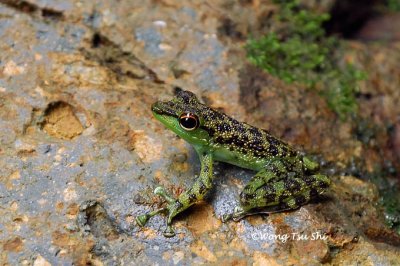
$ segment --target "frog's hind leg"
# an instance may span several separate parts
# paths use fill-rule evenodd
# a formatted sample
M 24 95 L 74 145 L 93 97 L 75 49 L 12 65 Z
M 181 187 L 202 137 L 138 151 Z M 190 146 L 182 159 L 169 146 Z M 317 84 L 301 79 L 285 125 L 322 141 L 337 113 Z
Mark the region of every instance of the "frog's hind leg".
M 224 222 L 228 220 L 232 219 L 236 221 L 246 216 L 251 214 L 251 209 L 260 207 L 259 200 L 257 197 L 256 192 L 260 189 L 264 187 L 269 183 L 272 184 L 278 180 L 277 174 L 269 170 L 263 169 L 257 173 L 245 187 L 243 191 L 241 192 L 240 197 L 241 205 L 235 208 L 233 213 L 224 215 L 222 217 L 222 221 Z
M 246 216 L 263 213 L 268 214 L 295 209 L 299 206 L 293 197 L 293 193 L 285 190 L 285 184 L 289 184 L 287 180 L 283 179 L 272 178 L 266 183 L 253 191 L 246 189 L 243 190 L 240 195 L 240 206 L 236 207 L 233 213 L 228 217 L 222 217 L 226 220 L 231 217 L 235 222 Z M 303 204 L 309 201 L 309 197 L 305 195 Z M 248 184 L 252 186 L 252 181 Z M 289 183 L 293 183 L 293 179 L 292 181 Z
M 237 221 L 246 216 L 261 212 L 253 210 L 263 208 L 263 213 L 271 213 L 297 209 L 301 206 L 309 202 L 311 198 L 322 193 L 329 186 L 330 182 L 326 176 L 322 175 L 314 175 L 297 177 L 284 172 L 284 171 L 279 172 L 275 170 L 262 170 L 254 176 L 254 177 L 246 186 L 240 195 L 240 206 L 236 208 L 233 214 L 223 217 L 224 222 L 225 221 L 230 218 Z M 264 183 L 259 180 L 263 179 Z

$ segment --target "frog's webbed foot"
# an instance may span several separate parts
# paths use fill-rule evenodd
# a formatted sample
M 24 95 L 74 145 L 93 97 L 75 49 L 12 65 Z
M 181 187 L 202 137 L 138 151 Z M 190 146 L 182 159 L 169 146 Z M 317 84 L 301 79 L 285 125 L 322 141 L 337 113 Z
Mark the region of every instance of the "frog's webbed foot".
M 236 222 L 239 221 L 245 217 L 248 216 L 259 214 L 270 215 L 268 214 L 278 213 L 286 211 L 291 211 L 299 207 L 296 207 L 296 208 L 290 207 L 283 208 L 278 205 L 279 206 L 273 206 L 269 208 L 263 209 L 256 209 L 246 210 L 241 207 L 235 207 L 234 212 L 230 214 L 226 214 L 222 216 L 221 220 L 223 221 L 221 222 L 226 222 L 230 220 L 232 220 Z
M 249 212 L 245 211 L 242 207 L 237 206 L 236 208 L 235 206 L 234 212 L 229 214 L 226 214 L 221 217 L 222 222 L 224 222 L 224 223 L 230 220 L 232 220 L 236 222 L 240 220 L 249 214 L 247 213 Z
M 167 225 L 166 229 L 164 230 L 163 235 L 168 238 L 170 238 L 175 236 L 175 232 L 172 226 L 171 225 Z
M 172 204 L 176 202 L 176 199 L 169 194 L 168 193 L 165 189 L 164 187 L 160 186 L 155 188 L 154 193 L 155 194 L 159 196 L 160 196 L 166 200 L 168 204 Z
M 167 201 L 168 205 L 168 206 L 164 209 L 168 211 L 167 225 L 166 228 L 163 233 L 164 236 L 169 238 L 175 236 L 175 232 L 171 224 L 172 224 L 172 218 L 177 214 L 175 213 L 180 206 L 178 200 L 173 197 L 166 191 L 164 187 L 158 186 L 154 191 L 155 194 L 160 196 L 162 197 Z
M 165 208 L 162 208 L 155 210 L 142 215 L 137 216 L 136 219 L 136 223 L 141 227 L 143 227 L 147 222 L 150 218 L 160 213 L 165 211 L 167 209 Z
M 176 205 L 177 200 L 170 196 L 163 187 L 158 187 L 154 190 L 154 194 L 158 195 L 162 197 L 167 201 L 168 205 L 167 207 L 161 208 L 136 217 L 136 223 L 141 227 L 143 227 L 151 217 L 163 212 L 169 212 L 169 213 L 167 221 L 167 226 L 163 234 L 166 237 L 171 237 L 175 236 L 175 233 L 173 227 L 171 226 L 171 222 L 172 218 L 170 214 L 172 213 L 170 212 L 175 210 L 174 206 Z

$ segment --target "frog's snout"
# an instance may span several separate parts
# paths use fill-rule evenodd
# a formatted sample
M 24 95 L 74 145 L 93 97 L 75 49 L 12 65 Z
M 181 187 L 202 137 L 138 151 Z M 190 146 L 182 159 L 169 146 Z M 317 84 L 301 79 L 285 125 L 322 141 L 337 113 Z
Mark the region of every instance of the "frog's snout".
M 162 109 L 160 105 L 160 102 L 156 102 L 152 104 L 151 108 L 152 112 L 159 114 L 163 113 L 162 112 Z
M 158 101 L 151 106 L 151 109 L 154 114 L 161 115 L 171 116 L 175 117 L 179 114 L 177 114 L 177 110 L 174 107 L 170 102 L 166 102 Z

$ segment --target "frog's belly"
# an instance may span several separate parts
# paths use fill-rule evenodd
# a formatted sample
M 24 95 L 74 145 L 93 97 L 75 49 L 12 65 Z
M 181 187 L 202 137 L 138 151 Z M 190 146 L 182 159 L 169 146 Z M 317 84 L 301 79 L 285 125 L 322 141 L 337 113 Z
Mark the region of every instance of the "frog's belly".
M 258 171 L 262 169 L 267 165 L 270 160 L 269 158 L 257 158 L 243 154 L 239 152 L 231 151 L 225 148 L 217 148 L 214 152 L 214 159 L 217 161 L 225 162 L 231 164 L 247 169 Z

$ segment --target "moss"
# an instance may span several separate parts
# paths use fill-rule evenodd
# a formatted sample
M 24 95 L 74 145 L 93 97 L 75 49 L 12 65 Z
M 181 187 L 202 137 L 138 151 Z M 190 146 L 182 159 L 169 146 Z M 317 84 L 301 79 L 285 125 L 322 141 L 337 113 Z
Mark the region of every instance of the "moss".
M 400 184 L 396 176 L 398 176 L 398 172 L 390 161 L 386 161 L 381 164 L 375 164 L 372 171 L 366 170 L 365 162 L 359 159 L 355 158 L 346 168 L 339 170 L 349 175 L 354 176 L 374 184 L 378 190 L 379 194 L 377 205 L 382 212 L 382 218 L 384 219 L 387 226 L 399 234 L 400 234 L 400 195 L 399 190 Z M 365 136 L 359 136 L 367 142 L 374 137 L 370 137 L 375 134 L 376 128 L 370 128 L 366 130 L 370 132 Z M 329 167 L 329 169 L 334 169 L 334 164 Z M 359 127 L 360 130 L 366 125 L 364 124 Z
M 398 181 L 394 177 L 397 175 L 396 170 L 389 162 L 387 166 L 382 167 L 377 167 L 374 172 L 366 175 L 370 181 L 374 183 L 378 187 L 380 196 L 379 203 L 383 207 L 385 220 L 387 225 L 394 230 L 400 235 L 400 196 L 398 188 Z
M 341 119 L 345 119 L 349 114 L 356 113 L 357 105 L 355 95 L 357 91 L 357 82 L 366 76 L 352 65 L 339 63 L 343 56 L 341 52 L 341 43 L 335 38 L 326 36 L 321 24 L 330 18 L 328 14 L 318 14 L 301 8 L 298 0 L 279 1 L 280 10 L 276 17 L 278 29 L 269 33 L 258 39 L 250 39 L 246 46 L 248 58 L 251 62 L 288 83 L 296 82 L 311 88 L 316 88 L 326 97 L 329 107 L 337 113 Z
M 400 0 L 386 0 L 386 6 L 387 6 L 389 10 L 397 12 L 398 11 L 400 11 Z
M 398 191 L 394 189 L 389 190 L 391 191 L 385 191 L 386 193 L 381 197 L 380 202 L 384 208 L 385 212 L 385 220 L 387 225 L 394 230 L 399 234 L 400 234 L 400 211 L 399 207 L 400 203 L 400 199 L 398 195 Z
M 358 105 L 356 99 L 356 94 L 358 90 L 357 82 L 366 78 L 366 74 L 364 72 L 357 70 L 353 65 L 347 64 L 345 68 L 336 67 L 326 73 L 321 75 L 328 75 L 324 82 L 325 87 L 326 89 L 321 93 L 326 97 L 329 107 L 337 113 L 342 120 L 346 119 L 349 114 L 355 114 L 358 109 Z

